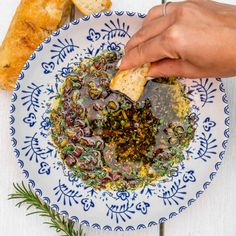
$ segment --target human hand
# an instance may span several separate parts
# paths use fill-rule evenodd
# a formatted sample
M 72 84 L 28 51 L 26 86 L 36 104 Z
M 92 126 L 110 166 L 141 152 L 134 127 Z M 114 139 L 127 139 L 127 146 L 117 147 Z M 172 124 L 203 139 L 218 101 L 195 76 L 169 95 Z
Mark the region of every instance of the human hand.
M 125 55 L 121 62 L 120 69 L 127 69 L 144 64 L 148 62 L 153 62 L 148 76 L 177 76 L 193 78 L 202 77 L 226 77 L 236 75 L 236 6 L 233 5 L 223 4 L 207 0 L 194 0 L 176 3 L 172 3 L 167 6 L 167 15 L 163 17 L 162 8 L 162 4 L 151 9 L 144 21 L 141 29 L 130 39 L 125 48 Z

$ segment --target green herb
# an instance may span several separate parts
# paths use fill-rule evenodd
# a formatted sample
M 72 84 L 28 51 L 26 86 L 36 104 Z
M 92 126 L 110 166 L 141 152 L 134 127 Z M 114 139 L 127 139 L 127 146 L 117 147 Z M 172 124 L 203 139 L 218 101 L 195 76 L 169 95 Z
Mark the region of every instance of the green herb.
M 60 123 L 61 126 L 65 126 L 66 125 L 65 120 L 64 118 L 61 118 Z
M 56 212 L 48 205 L 40 200 L 38 196 L 30 187 L 26 187 L 23 182 L 20 184 L 13 184 L 15 191 L 15 193 L 9 195 L 9 200 L 15 199 L 20 201 L 16 204 L 17 207 L 21 207 L 23 203 L 28 205 L 27 210 L 31 209 L 32 207 L 36 209 L 27 214 L 28 215 L 39 214 L 40 216 L 45 217 L 49 219 L 48 221 L 44 222 L 44 224 L 48 224 L 50 228 L 54 228 L 61 236 L 85 236 L 85 235 L 80 225 L 79 231 L 74 229 L 75 224 L 76 223 L 72 221 L 67 219 L 63 216 L 61 216 Z
M 72 145 L 68 145 L 64 147 L 61 152 L 64 154 L 70 154 L 74 152 L 75 151 L 75 147 Z
M 84 100 L 85 99 L 80 98 L 82 99 L 78 99 L 77 102 L 78 105 L 82 105 Z
M 62 94 L 61 93 L 57 93 L 55 97 L 55 99 L 59 99 L 62 98 Z

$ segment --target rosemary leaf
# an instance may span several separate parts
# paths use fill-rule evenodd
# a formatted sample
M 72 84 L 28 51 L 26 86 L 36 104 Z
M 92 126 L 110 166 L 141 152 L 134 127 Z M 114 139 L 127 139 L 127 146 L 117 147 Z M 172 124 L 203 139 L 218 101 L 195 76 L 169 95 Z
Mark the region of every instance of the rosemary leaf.
M 73 221 L 69 220 L 62 216 L 61 216 L 47 205 L 46 203 L 42 202 L 38 196 L 30 187 L 31 186 L 26 187 L 23 182 L 20 184 L 13 184 L 15 191 L 15 193 L 9 195 L 9 200 L 14 200 L 12 199 L 18 200 L 17 207 L 21 207 L 22 204 L 28 204 L 27 211 L 33 207 L 35 208 L 35 210 L 28 213 L 27 215 L 31 215 L 36 214 L 45 217 L 49 219 L 43 223 L 49 225 L 50 228 L 54 228 L 56 232 L 57 232 L 62 236 L 86 236 L 84 235 L 83 230 L 80 225 L 79 231 L 74 229 L 75 224 Z

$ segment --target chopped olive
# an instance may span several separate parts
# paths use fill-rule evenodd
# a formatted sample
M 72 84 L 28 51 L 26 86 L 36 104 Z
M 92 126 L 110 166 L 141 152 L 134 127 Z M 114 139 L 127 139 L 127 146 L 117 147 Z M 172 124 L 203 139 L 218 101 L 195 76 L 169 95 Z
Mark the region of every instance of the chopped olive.
M 76 160 L 72 157 L 70 156 L 66 158 L 65 160 L 66 164 L 70 167 L 72 167 L 76 164 Z
M 80 93 L 78 91 L 74 91 L 72 97 L 73 102 L 76 103 L 80 96 Z
M 60 147 L 63 148 L 67 145 L 67 140 L 65 139 L 64 138 L 60 144 Z
M 88 66 L 84 63 L 81 62 L 79 66 L 80 70 L 80 71 L 85 72 L 87 70 Z
M 168 142 L 172 145 L 173 145 L 177 144 L 178 140 L 177 138 L 173 137 L 172 137 L 168 139 Z
M 92 134 L 92 132 L 91 128 L 87 127 L 86 127 L 83 129 L 84 133 L 85 138 L 86 137 L 90 137 Z
M 109 106 L 107 107 L 113 110 L 116 110 L 117 108 L 117 106 L 115 102 L 113 101 L 109 101 L 107 106 Z
M 89 90 L 89 94 L 91 98 L 91 99 L 95 100 L 99 99 L 99 98 L 101 95 L 102 91 L 97 89 L 91 89 Z
M 81 89 L 82 85 L 79 81 L 73 82 L 73 85 L 72 85 L 74 89 Z
M 88 84 L 89 87 L 91 88 L 95 88 L 95 84 L 94 81 L 90 81 Z
M 82 155 L 83 151 L 83 149 L 79 147 L 77 147 L 73 154 L 74 157 L 78 158 Z
M 93 106 L 93 109 L 96 111 L 98 111 L 102 109 L 101 105 L 97 103 L 96 102 Z
M 176 126 L 178 127 L 174 127 L 174 133 L 177 135 L 182 135 L 184 132 L 184 128 L 181 126 Z

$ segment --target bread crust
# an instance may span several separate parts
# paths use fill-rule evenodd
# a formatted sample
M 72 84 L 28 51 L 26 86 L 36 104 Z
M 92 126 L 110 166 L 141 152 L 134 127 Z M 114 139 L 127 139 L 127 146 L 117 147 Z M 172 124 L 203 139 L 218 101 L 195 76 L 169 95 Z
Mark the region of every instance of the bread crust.
M 101 5 L 97 7 L 91 6 L 92 5 L 84 6 L 87 4 L 85 4 L 87 0 L 72 0 L 72 1 L 79 10 L 85 15 L 90 15 L 94 13 L 103 11 L 110 10 L 112 4 L 111 0 L 102 0 Z
M 22 68 L 29 57 L 41 42 L 60 26 L 62 20 L 69 14 L 71 5 L 70 0 L 22 0 L 17 9 L 4 40 L 0 48 L 0 88 L 10 90 L 14 87 L 15 83 Z

